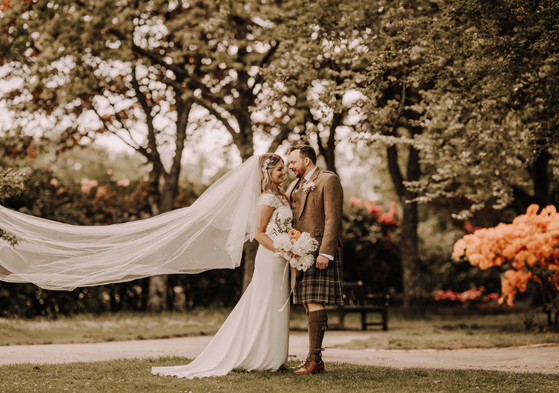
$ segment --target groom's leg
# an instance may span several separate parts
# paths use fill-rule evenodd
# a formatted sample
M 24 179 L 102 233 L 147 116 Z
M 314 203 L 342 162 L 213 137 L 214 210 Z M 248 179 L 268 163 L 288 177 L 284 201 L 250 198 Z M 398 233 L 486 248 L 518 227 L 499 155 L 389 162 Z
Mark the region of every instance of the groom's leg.
M 311 312 L 322 310 L 326 309 L 325 308 L 323 303 L 306 303 L 305 305 L 308 311 Z
M 306 361 L 296 373 L 297 374 L 304 374 L 320 372 L 325 368 L 321 358 L 322 343 L 324 337 L 324 333 L 327 327 L 327 315 L 323 304 L 317 303 L 309 303 L 304 305 L 307 310 L 308 331 L 309 337 L 309 354 Z
M 321 357 L 322 345 L 325 332 L 328 326 L 327 322 L 328 320 L 327 313 L 323 303 L 308 303 L 308 322 L 309 344 L 309 354 L 311 355 L 311 359 L 318 363 L 322 361 Z

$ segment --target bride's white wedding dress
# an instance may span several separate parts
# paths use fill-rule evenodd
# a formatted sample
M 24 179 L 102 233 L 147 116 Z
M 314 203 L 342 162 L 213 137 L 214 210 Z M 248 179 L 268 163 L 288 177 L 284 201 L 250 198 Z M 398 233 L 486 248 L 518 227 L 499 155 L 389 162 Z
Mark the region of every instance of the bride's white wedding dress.
M 223 376 L 235 369 L 249 370 L 276 370 L 286 363 L 288 355 L 289 335 L 289 306 L 280 311 L 289 295 L 289 280 L 287 276 L 286 259 L 275 257 L 273 252 L 260 245 L 256 254 L 254 275 L 250 284 L 236 306 L 215 336 L 201 354 L 191 364 L 168 367 L 152 367 L 152 374 L 190 378 L 198 377 Z M 275 208 L 265 233 L 273 240 L 279 232 L 276 225 L 276 217 L 292 217 L 291 209 L 287 205 L 283 205 L 279 198 L 270 194 L 262 194 L 257 202 Z

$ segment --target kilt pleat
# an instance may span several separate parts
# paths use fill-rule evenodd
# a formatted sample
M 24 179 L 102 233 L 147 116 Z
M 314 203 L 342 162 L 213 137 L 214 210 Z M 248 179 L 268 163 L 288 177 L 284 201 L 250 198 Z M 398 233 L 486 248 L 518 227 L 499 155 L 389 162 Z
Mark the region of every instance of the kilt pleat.
M 312 303 L 337 304 L 343 305 L 342 285 L 340 263 L 337 254 L 334 260 L 330 262 L 326 269 L 317 269 L 314 265 L 297 278 L 293 296 L 293 304 Z

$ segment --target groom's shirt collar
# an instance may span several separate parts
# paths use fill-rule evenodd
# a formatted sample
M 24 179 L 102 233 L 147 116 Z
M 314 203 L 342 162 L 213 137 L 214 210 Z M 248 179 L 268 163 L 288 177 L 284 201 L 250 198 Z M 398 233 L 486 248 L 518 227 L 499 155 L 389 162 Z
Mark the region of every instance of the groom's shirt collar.
M 311 178 L 314 172 L 316 171 L 317 167 L 316 165 L 311 171 L 304 176 L 304 177 L 305 182 L 308 182 Z

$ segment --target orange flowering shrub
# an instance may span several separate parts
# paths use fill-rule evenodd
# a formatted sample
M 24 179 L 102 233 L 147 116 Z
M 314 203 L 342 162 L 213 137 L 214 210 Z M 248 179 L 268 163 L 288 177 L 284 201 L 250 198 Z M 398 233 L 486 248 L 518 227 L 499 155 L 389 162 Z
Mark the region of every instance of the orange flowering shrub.
M 485 270 L 495 265 L 504 268 L 504 273 L 501 279 L 502 292 L 498 302 L 505 302 L 512 306 L 517 293 L 526 291 L 529 281 L 543 286 L 551 301 L 557 302 L 559 295 L 559 214 L 554 206 L 547 206 L 538 214 L 539 206 L 534 204 L 527 209 L 526 214 L 516 217 L 510 225 L 502 223 L 493 228 L 478 229 L 472 234 L 466 235 L 455 244 L 453 257 L 458 258 L 465 257 L 473 265 Z

